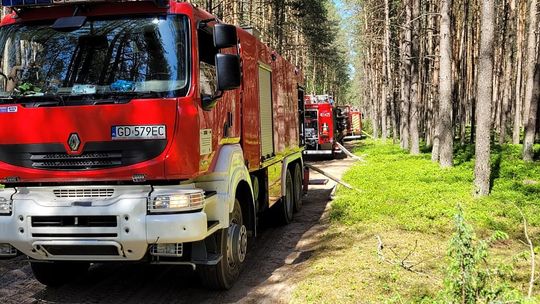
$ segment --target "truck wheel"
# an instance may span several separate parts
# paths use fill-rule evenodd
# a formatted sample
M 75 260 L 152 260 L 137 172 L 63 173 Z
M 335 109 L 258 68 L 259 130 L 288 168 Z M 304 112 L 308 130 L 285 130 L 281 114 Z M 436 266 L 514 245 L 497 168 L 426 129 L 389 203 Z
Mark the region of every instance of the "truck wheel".
M 210 289 L 223 290 L 227 290 L 231 288 L 238 278 L 240 273 L 241 268 L 246 256 L 247 250 L 247 229 L 243 223 L 242 208 L 237 198 L 233 211 L 230 215 L 230 224 L 228 229 L 223 229 L 217 233 L 217 243 L 222 257 L 218 264 L 210 266 L 204 264 L 198 268 L 198 272 L 203 284 Z
M 293 219 L 294 203 L 294 188 L 292 176 L 290 170 L 287 170 L 286 177 L 286 193 L 284 197 L 277 203 L 275 207 L 275 211 L 277 214 L 277 218 L 280 224 L 285 225 L 289 224 Z
M 58 287 L 72 281 L 78 277 L 83 276 L 87 273 L 90 265 L 89 263 L 61 262 L 53 262 L 49 263 L 37 262 L 30 262 L 32 271 L 36 279 L 41 283 L 49 287 Z
M 303 184 L 303 178 L 302 174 L 303 174 L 300 164 L 297 163 L 294 168 L 294 210 L 295 212 L 299 212 L 301 210 L 302 206 Z

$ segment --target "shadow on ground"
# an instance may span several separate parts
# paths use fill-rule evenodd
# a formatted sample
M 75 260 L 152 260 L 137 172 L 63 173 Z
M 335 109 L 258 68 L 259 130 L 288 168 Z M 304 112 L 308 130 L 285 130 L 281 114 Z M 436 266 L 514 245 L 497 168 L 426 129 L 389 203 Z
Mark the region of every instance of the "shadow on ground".
M 283 301 L 282 291 L 291 286 L 292 282 L 287 281 L 287 277 L 292 277 L 295 265 L 305 262 L 312 256 L 312 247 L 317 246 L 317 236 L 323 228 L 311 229 L 317 226 L 327 204 L 331 189 L 309 190 L 304 200 L 304 208 L 296 214 L 295 219 L 291 224 L 281 227 L 263 227 L 255 244 L 249 252 L 241 278 L 230 291 L 209 291 L 201 287 L 198 278 L 191 269 L 181 266 L 166 266 L 139 264 L 119 264 L 115 263 L 94 265 L 87 276 L 74 279 L 71 283 L 58 289 L 47 288 L 35 281 L 27 264 L 21 259 L 17 259 L 18 267 L 2 267 L 7 261 L 0 261 L 0 302 L 5 303 L 101 303 L 198 303 L 263 302 L 274 303 Z M 276 289 L 276 284 L 281 286 Z M 8 277 L 12 278 L 5 282 Z

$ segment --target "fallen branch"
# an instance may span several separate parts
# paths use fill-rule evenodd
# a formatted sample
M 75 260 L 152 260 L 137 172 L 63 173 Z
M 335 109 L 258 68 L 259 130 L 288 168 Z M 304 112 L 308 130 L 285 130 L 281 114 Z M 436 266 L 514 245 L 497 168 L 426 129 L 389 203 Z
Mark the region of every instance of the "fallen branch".
M 427 276 L 425 277 L 431 278 L 431 276 L 424 272 L 413 269 L 416 266 L 424 262 L 422 261 L 417 263 L 413 263 L 407 260 L 416 250 L 419 243 L 415 240 L 415 246 L 404 258 L 400 259 L 398 255 L 391 247 L 390 250 L 396 257 L 396 260 L 388 259 L 385 257 L 383 252 L 384 248 L 384 244 L 380 236 L 376 234 L 376 239 L 378 240 L 377 253 L 380 260 L 394 266 L 398 266 L 402 268 L 407 271 L 420 275 Z
M 531 298 L 532 296 L 534 284 L 536 280 L 535 277 L 535 268 L 536 258 L 534 250 L 534 246 L 532 242 L 528 233 L 528 229 L 527 220 L 522 210 L 514 203 L 515 208 L 516 207 L 520 214 L 522 218 L 524 227 L 524 233 L 527 243 L 523 242 L 522 243 L 529 247 L 530 251 L 531 263 L 531 271 L 529 285 L 528 294 L 528 298 Z
M 384 245 L 382 241 L 382 240 L 379 235 L 376 235 L 377 241 L 378 239 L 377 253 L 379 257 L 382 261 L 385 261 L 385 258 L 383 254 Z

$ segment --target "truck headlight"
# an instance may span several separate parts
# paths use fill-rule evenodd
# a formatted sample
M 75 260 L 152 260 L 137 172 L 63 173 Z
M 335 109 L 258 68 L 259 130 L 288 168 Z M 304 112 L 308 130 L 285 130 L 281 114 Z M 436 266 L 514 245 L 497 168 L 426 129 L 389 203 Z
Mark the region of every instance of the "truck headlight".
M 10 215 L 12 210 L 12 200 L 1 197 L 0 198 L 0 215 Z
M 171 193 L 159 193 L 149 199 L 148 208 L 149 213 L 169 213 L 190 211 L 202 209 L 204 206 L 205 201 L 204 192 L 201 190 L 181 190 Z

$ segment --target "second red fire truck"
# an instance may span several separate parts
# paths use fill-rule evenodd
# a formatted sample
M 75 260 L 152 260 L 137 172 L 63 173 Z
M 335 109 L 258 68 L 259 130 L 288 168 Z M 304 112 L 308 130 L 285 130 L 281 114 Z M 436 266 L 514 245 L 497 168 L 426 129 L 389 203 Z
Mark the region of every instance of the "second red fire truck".
M 340 140 L 342 135 L 336 123 L 335 110 L 334 103 L 332 97 L 328 95 L 309 95 L 305 97 L 305 141 L 306 147 L 305 154 L 320 155 L 334 155 L 335 151 L 339 149 L 336 144 Z
M 338 124 L 341 124 L 344 136 L 343 140 L 349 140 L 358 139 L 362 138 L 362 116 L 360 111 L 348 105 L 344 106 L 339 106 L 336 108 L 338 113 Z
M 2 0 L 2 5 L 13 8 L 13 13 L 5 17 L 0 28 L 0 180 L 5 186 L 0 192 L 0 257 L 27 256 L 36 278 L 46 285 L 57 286 L 87 272 L 90 263 L 108 261 L 187 265 L 196 269 L 207 287 L 229 289 L 238 277 L 248 249 L 248 240 L 256 236 L 258 215 L 269 210 L 276 222 L 289 223 L 302 204 L 303 175 L 301 118 L 303 99 L 302 76 L 297 69 L 247 31 L 221 22 L 216 17 L 185 2 L 171 1 L 123 1 Z M 332 134 L 332 124 L 323 122 L 322 131 Z

